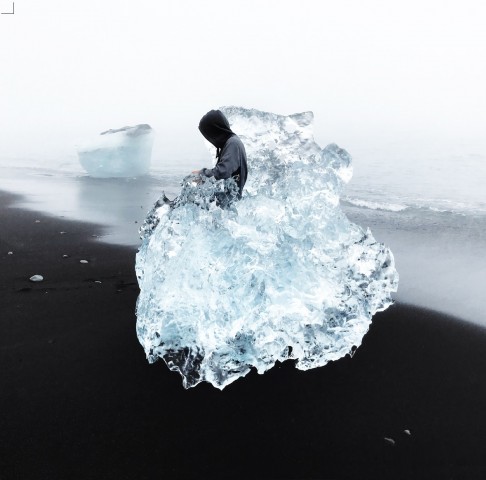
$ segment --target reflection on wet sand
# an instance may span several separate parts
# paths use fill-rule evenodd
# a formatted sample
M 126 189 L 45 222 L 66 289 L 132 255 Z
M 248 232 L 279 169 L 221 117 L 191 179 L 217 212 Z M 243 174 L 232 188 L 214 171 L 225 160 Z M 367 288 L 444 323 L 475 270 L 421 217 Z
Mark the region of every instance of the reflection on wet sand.
M 163 190 L 171 198 L 178 193 L 181 175 L 173 174 L 159 177 L 149 175 L 136 178 L 112 178 L 104 179 L 78 175 L 68 176 L 43 175 L 35 172 L 26 175 L 12 169 L 4 178 L 2 189 L 25 195 L 15 206 L 49 214 L 103 225 L 106 233 L 99 239 L 111 243 L 134 246 L 139 244 L 138 227 Z

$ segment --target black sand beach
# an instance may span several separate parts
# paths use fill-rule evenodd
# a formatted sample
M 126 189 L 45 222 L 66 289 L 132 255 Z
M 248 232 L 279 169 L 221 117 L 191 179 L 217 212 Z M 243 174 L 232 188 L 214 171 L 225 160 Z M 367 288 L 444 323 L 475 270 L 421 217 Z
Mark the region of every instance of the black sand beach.
M 399 303 L 375 316 L 370 330 L 353 358 L 346 357 L 323 368 L 301 373 L 288 362 L 260 376 L 255 371 L 220 392 L 206 383 L 186 392 L 178 375 L 161 363 L 149 365 L 135 335 L 135 303 L 139 292 L 134 272 L 135 248 L 110 246 L 96 240 L 100 227 L 10 207 L 16 198 L 10 194 L 0 194 L 0 304 L 0 479 L 145 479 L 192 478 L 427 479 L 486 479 L 486 329 L 430 311 Z M 36 273 L 44 276 L 44 282 L 34 284 L 27 279 Z

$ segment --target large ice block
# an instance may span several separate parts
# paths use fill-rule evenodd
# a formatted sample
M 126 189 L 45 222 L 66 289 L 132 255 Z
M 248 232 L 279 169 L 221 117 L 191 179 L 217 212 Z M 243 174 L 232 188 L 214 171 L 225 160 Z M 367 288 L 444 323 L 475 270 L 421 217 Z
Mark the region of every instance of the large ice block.
M 147 123 L 134 126 L 128 126 L 118 129 L 111 129 L 101 133 L 97 139 L 78 148 L 79 161 L 85 170 L 93 177 L 131 177 L 144 175 L 149 173 L 154 134 L 152 129 Z
M 136 272 L 141 292 L 137 304 L 137 334 L 150 363 L 162 358 L 170 368 L 181 373 L 186 389 L 204 380 L 221 389 L 249 372 L 252 367 L 262 374 L 279 361 L 293 359 L 297 368 L 304 370 L 322 366 L 353 352 L 359 346 L 375 312 L 386 309 L 392 302 L 391 293 L 397 291 L 398 279 L 392 251 L 374 239 L 372 233 L 350 222 L 340 208 L 339 196 L 352 175 L 351 156 L 333 143 L 323 149 L 312 139 L 313 114 L 309 112 L 287 116 L 236 107 L 221 107 L 234 131 L 240 136 L 247 150 L 249 173 L 242 200 L 227 203 L 224 209 L 217 206 L 218 196 L 235 190 L 231 180 L 184 178 L 179 198 L 170 205 L 163 196 L 154 206 L 141 229 L 142 243 L 136 258 Z

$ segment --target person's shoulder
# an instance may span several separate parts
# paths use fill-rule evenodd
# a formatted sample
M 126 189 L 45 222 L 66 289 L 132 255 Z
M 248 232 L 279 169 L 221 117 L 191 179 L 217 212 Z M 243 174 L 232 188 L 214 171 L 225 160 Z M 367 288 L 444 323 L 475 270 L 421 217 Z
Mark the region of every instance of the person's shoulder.
M 236 147 L 244 149 L 244 145 L 239 136 L 235 134 L 236 135 L 232 135 L 227 141 L 228 146 L 233 146 L 233 148 Z

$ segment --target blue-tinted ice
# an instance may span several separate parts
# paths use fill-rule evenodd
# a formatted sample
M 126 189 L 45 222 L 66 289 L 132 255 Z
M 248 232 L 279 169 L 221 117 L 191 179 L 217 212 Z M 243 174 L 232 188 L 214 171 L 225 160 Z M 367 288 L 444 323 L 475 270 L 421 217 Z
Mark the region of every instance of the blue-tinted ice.
M 106 178 L 113 177 L 132 177 L 148 174 L 150 167 L 154 135 L 153 130 L 148 124 L 141 124 L 132 127 L 128 126 L 103 132 L 93 141 L 78 148 L 79 161 L 88 174 L 94 177 Z
M 353 346 L 359 346 L 375 312 L 386 309 L 392 302 L 391 293 L 397 291 L 398 277 L 391 251 L 373 238 L 371 232 L 349 222 L 339 206 L 339 195 L 352 174 L 351 159 L 348 153 L 333 143 L 322 150 L 314 141 L 312 131 L 313 113 L 309 112 L 287 116 L 236 107 L 221 107 L 234 131 L 240 136 L 247 150 L 249 174 L 243 199 L 232 202 L 232 180 L 219 181 L 209 178 L 199 185 L 192 176 L 184 178 L 180 197 L 172 207 L 161 199 L 149 214 L 141 230 L 142 244 L 136 258 L 136 271 L 141 291 L 137 305 L 137 334 L 150 363 L 162 358 L 172 370 L 180 371 L 186 389 L 204 380 L 221 389 L 245 374 L 254 366 L 260 374 L 273 367 L 277 360 L 295 359 L 297 368 L 304 370 L 322 366 L 353 351 Z

